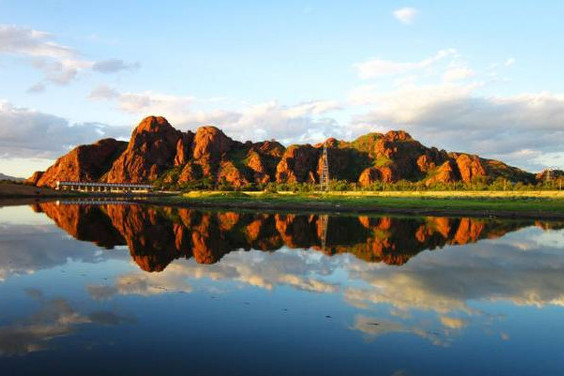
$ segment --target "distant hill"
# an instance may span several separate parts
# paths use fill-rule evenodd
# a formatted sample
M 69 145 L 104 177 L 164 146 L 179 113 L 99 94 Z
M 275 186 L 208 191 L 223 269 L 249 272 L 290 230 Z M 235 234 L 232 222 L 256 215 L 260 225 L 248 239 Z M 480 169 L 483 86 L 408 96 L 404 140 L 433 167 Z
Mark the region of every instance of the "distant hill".
M 26 180 L 23 178 L 15 177 L 3 174 L 4 173 L 0 173 L 0 180 L 6 180 L 21 181 Z
M 141 121 L 133 132 L 129 143 L 112 139 L 101 140 L 94 144 L 79 146 L 60 158 L 44 172 L 37 172 L 27 180 L 39 186 L 55 186 L 57 180 L 119 182 L 159 182 L 184 184 L 202 181 L 230 184 L 235 187 L 243 187 L 251 184 L 309 182 L 318 182 L 322 166 L 321 158 L 323 145 L 328 147 L 329 172 L 331 179 L 345 180 L 366 186 L 378 181 L 393 182 L 404 180 L 432 185 L 437 183 L 468 182 L 478 178 L 494 179 L 502 176 L 514 182 L 533 183 L 538 180 L 535 175 L 499 161 L 483 158 L 477 155 L 447 151 L 423 145 L 404 131 L 390 131 L 386 133 L 369 133 L 349 142 L 331 138 L 320 144 L 293 145 L 286 147 L 276 141 L 244 142 L 235 141 L 213 126 L 199 127 L 196 132 L 182 132 L 171 126 L 165 118 L 150 116 Z

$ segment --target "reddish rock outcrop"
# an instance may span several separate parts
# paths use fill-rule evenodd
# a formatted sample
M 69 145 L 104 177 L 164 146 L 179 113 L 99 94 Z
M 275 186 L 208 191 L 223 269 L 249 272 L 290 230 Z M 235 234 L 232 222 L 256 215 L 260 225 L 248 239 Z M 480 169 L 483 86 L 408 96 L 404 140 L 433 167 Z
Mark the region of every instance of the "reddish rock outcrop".
M 217 175 L 218 181 L 222 182 L 226 182 L 237 188 L 247 185 L 249 181 L 245 175 L 233 162 L 229 161 L 223 161 L 220 165 Z
M 192 157 L 192 144 L 194 137 L 194 133 L 189 131 L 185 133 L 178 139 L 176 147 L 176 155 L 174 161 L 174 165 L 179 166 L 184 165 L 190 161 Z
M 140 124 L 134 130 L 127 148 L 113 164 L 105 180 L 110 183 L 129 182 L 138 183 L 152 181 L 158 178 L 160 174 L 173 166 L 176 155 L 178 141 L 182 138 L 182 133 L 171 126 L 165 118 L 161 117 L 150 116 L 142 120 Z
M 253 180 L 258 183 L 268 183 L 272 178 L 272 171 L 268 168 L 267 164 L 264 159 L 260 154 L 253 150 L 251 150 L 248 155 L 247 162 L 247 166 L 252 170 Z
M 193 150 L 193 157 L 196 159 L 207 159 L 216 161 L 220 160 L 222 155 L 230 150 L 234 143 L 232 139 L 226 136 L 222 131 L 215 127 L 211 126 L 206 126 L 198 128 L 194 140 L 192 148 Z
M 431 177 L 428 178 L 424 183 L 429 186 L 434 184 L 441 183 L 451 183 L 459 180 L 458 170 L 456 164 L 450 160 L 445 162 L 440 166 L 438 168 Z
M 377 168 L 371 167 L 366 169 L 361 173 L 361 174 L 358 180 L 359 183 L 363 186 L 367 186 L 372 184 L 376 182 L 377 181 L 381 180 L 380 173 L 380 172 Z
M 202 166 L 192 161 L 189 161 L 183 168 L 178 178 L 177 183 L 184 183 L 200 179 L 203 177 Z
M 478 156 L 465 154 L 460 154 L 456 159 L 456 163 L 458 168 L 461 179 L 465 182 L 469 182 L 477 177 L 481 177 L 486 176 L 486 170 Z
M 252 149 L 258 153 L 265 156 L 269 156 L 275 158 L 280 159 L 286 150 L 284 146 L 278 142 L 274 141 L 263 141 L 265 142 L 260 142 L 253 144 Z
M 308 144 L 306 145 L 294 145 L 289 147 L 283 155 L 276 169 L 276 180 L 279 182 L 288 182 L 292 183 L 297 182 L 316 182 L 318 178 L 315 172 L 317 170 L 318 162 L 321 150 Z
M 35 171 L 32 175 L 32 176 L 25 180 L 25 183 L 28 184 L 37 186 L 41 178 L 44 174 L 46 172 L 42 171 Z
M 427 185 L 460 181 L 467 182 L 483 177 L 491 180 L 500 177 L 527 183 L 536 181 L 534 175 L 498 161 L 484 159 L 474 155 L 459 153 L 450 153 L 423 145 L 404 131 L 390 131 L 386 133 L 369 133 L 349 142 L 331 138 L 317 145 L 294 145 L 286 148 L 276 141 L 252 142 L 236 142 L 214 126 L 199 127 L 195 133 L 176 130 L 162 117 L 151 116 L 144 119 L 135 129 L 128 144 L 110 139 L 100 141 L 92 145 L 79 146 L 61 158 L 43 174 L 37 173 L 26 181 L 30 184 L 54 186 L 57 180 L 124 182 L 153 182 L 158 179 L 169 184 L 184 184 L 204 179 L 212 183 L 227 183 L 235 187 L 243 187 L 253 183 L 264 184 L 275 181 L 281 183 L 318 182 L 322 167 L 322 148 L 327 146 L 329 163 L 329 175 L 332 180 L 344 180 L 366 186 L 377 182 L 424 181 Z
M 100 179 L 109 167 L 125 148 L 127 143 L 110 139 L 103 139 L 91 145 L 84 145 L 76 147 L 68 153 L 61 157 L 50 167 L 44 173 L 36 172 L 28 181 L 38 186 L 46 186 L 55 187 L 57 181 L 96 181 Z

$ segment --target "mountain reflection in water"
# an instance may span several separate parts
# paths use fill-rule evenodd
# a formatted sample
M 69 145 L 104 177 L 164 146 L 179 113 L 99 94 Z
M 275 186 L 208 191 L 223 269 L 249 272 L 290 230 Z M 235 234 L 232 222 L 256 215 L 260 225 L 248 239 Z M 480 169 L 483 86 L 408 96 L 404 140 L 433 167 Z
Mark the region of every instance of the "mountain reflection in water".
M 325 375 L 517 375 L 560 374 L 564 365 L 559 344 L 564 343 L 564 223 L 484 218 L 404 217 L 206 211 L 181 208 L 132 205 L 62 205 L 45 203 L 0 209 L 0 375 L 63 374 L 97 375 L 116 374 L 153 375 L 166 370 L 167 374 L 256 375 L 320 374 Z
M 468 218 L 430 217 L 411 218 L 358 216 L 354 217 L 311 214 L 285 214 L 222 212 L 205 212 L 190 209 L 166 207 L 147 207 L 136 205 L 60 205 L 54 202 L 37 204 L 32 208 L 37 212 L 43 212 L 70 235 L 79 240 L 93 242 L 99 246 L 109 249 L 119 245 L 125 245 L 129 248 L 131 256 L 143 271 L 161 272 L 174 260 L 180 258 L 194 258 L 198 264 L 214 264 L 231 251 L 250 250 L 275 251 L 283 247 L 298 249 L 310 248 L 331 255 L 349 253 L 364 261 L 392 265 L 403 265 L 423 250 L 431 250 L 450 245 L 461 245 L 477 242 L 482 239 L 494 239 L 521 228 L 534 225 L 543 228 L 563 228 L 564 224 L 526 220 L 516 221 Z

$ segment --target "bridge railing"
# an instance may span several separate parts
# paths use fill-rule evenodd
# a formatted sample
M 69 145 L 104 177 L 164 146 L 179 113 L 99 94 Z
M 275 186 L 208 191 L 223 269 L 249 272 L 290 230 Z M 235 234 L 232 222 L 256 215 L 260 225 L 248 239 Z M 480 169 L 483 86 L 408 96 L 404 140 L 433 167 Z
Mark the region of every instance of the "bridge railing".
M 58 181 L 56 185 L 56 189 L 62 190 L 93 191 L 109 192 L 138 191 L 152 191 L 153 186 L 148 184 L 117 183 L 110 183 L 88 182 L 64 181 Z

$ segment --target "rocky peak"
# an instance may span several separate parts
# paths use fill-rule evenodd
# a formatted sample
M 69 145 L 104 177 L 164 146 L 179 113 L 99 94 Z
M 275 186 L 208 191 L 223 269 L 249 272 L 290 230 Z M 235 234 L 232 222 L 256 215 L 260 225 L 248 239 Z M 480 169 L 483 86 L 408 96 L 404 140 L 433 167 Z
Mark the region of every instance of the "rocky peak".
M 142 120 L 134 130 L 133 135 L 134 136 L 139 133 L 144 132 L 160 132 L 164 130 L 171 129 L 175 130 L 164 117 L 158 116 L 148 116 Z
M 172 127 L 164 117 L 149 116 L 149 117 L 144 118 L 134 130 L 129 143 L 128 149 L 150 146 L 150 142 L 165 142 L 169 144 L 176 144 L 176 142 L 181 135 L 181 132 Z
M 267 155 L 272 157 L 281 158 L 284 153 L 286 149 L 283 145 L 276 141 L 266 141 L 262 142 L 258 142 L 253 144 L 252 149 L 260 154 Z
M 514 181 L 535 182 L 534 175 L 497 161 L 484 159 L 474 155 L 459 153 L 447 153 L 443 150 L 426 147 L 414 139 L 405 131 L 395 130 L 384 133 L 368 133 L 350 142 L 331 138 L 315 145 L 293 145 L 287 148 L 274 140 L 259 142 L 236 142 L 214 126 L 201 126 L 195 133 L 176 130 L 164 117 L 150 116 L 142 120 L 133 131 L 129 143 L 112 140 L 102 140 L 94 144 L 79 146 L 61 158 L 43 174 L 37 173 L 27 181 L 37 185 L 53 185 L 59 180 L 103 181 L 114 183 L 123 182 L 153 182 L 159 179 L 166 183 L 191 183 L 205 178 L 212 182 L 225 181 L 237 187 L 242 187 L 252 183 L 263 184 L 270 182 L 317 182 L 323 168 L 321 156 L 323 145 L 328 147 L 329 172 L 331 179 L 342 180 L 368 185 L 376 182 L 423 181 L 429 184 L 459 181 L 469 182 L 479 177 L 495 178 L 502 176 Z
M 335 148 L 339 146 L 339 142 L 337 139 L 333 138 L 328 138 L 325 142 L 319 145 L 321 147 L 325 146 L 328 148 Z
M 413 139 L 410 134 L 402 130 L 393 130 L 388 132 L 383 136 L 388 140 L 391 141 L 413 141 Z
M 195 159 L 199 159 L 207 157 L 214 159 L 219 159 L 222 154 L 229 151 L 234 143 L 232 139 L 228 137 L 219 129 L 213 126 L 199 127 L 195 135 L 193 143 L 193 155 Z
M 101 178 L 102 176 L 125 148 L 127 143 L 110 138 L 101 140 L 91 145 L 81 145 L 75 148 L 65 155 L 61 157 L 44 173 L 35 173 L 28 181 L 38 186 L 46 186 L 55 187 L 57 181 L 95 181 Z
M 150 181 L 156 179 L 160 173 L 172 167 L 177 153 L 177 145 L 178 141 L 182 136 L 182 132 L 177 130 L 171 126 L 165 118 L 161 117 L 149 116 L 141 121 L 132 134 L 130 141 L 126 150 L 114 163 L 107 176 L 107 182 L 122 182 L 127 181 L 136 183 Z

